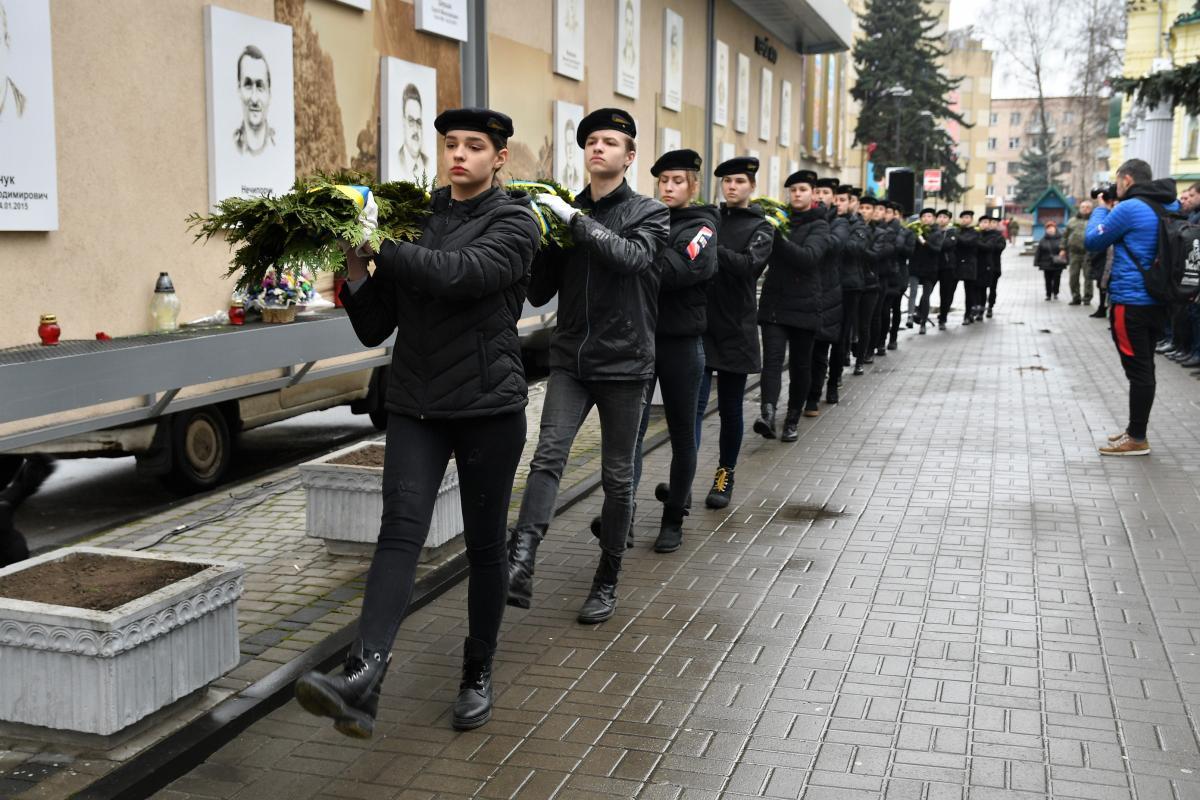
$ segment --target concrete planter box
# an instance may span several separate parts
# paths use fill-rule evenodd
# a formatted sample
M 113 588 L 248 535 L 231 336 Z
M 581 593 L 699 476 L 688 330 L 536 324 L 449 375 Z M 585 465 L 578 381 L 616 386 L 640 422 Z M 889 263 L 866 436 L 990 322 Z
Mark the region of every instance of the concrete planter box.
M 112 734 L 203 687 L 239 664 L 239 646 L 236 603 L 243 590 L 244 566 L 226 562 L 93 547 L 68 547 L 0 569 L 0 578 L 78 553 L 209 565 L 199 572 L 106 612 L 4 598 L 0 600 L 0 720 L 54 729 L 104 735 Z
M 380 442 L 361 442 L 301 465 L 298 470 L 307 495 L 306 516 L 307 535 L 325 540 L 328 552 L 337 555 L 366 555 L 373 552 L 378 535 L 383 508 L 382 487 L 383 468 L 330 463 L 352 452 L 374 446 L 382 446 Z M 441 482 L 421 560 L 428 561 L 437 557 L 439 550 L 462 534 L 463 528 L 460 487 L 455 462 L 451 460 Z

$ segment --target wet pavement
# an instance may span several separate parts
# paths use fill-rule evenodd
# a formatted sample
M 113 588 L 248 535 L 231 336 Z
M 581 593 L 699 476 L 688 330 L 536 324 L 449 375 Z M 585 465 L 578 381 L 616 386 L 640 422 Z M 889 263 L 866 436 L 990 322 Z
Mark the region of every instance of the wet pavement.
M 653 485 L 666 471 L 667 447 L 647 455 L 636 548 L 626 557 L 617 615 L 598 627 L 579 626 L 574 616 L 590 582 L 597 550 L 586 524 L 599 508 L 598 492 L 559 516 L 541 550 L 533 608 L 508 611 L 496 665 L 497 706 L 492 721 L 476 732 L 456 733 L 449 724 L 465 631 L 465 584 L 408 617 L 400 630 L 373 740 L 351 741 L 290 703 L 260 720 L 157 796 L 165 798 L 594 798 L 598 797 L 940 800 L 944 798 L 1200 798 L 1200 747 L 1195 722 L 1200 693 L 1200 458 L 1200 382 L 1159 359 L 1159 395 L 1150 427 L 1152 457 L 1102 460 L 1094 448 L 1126 421 L 1125 383 L 1105 325 L 1084 309 L 1040 300 L 1040 274 L 1016 254 L 1006 257 L 998 315 L 988 323 L 920 337 L 911 332 L 863 378 L 846 375 L 842 403 L 802 422 L 800 441 L 790 445 L 748 436 L 739 465 L 733 506 L 719 513 L 698 507 L 686 521 L 684 547 L 670 556 L 652 553 Z M 715 468 L 716 419 L 707 421 L 696 488 L 699 500 Z

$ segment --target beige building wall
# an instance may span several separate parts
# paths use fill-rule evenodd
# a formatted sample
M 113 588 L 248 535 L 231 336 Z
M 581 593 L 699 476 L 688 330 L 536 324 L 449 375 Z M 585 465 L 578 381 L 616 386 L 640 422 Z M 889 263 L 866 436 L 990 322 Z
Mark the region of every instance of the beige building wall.
M 952 207 L 955 211 L 967 209 L 980 213 L 995 206 L 985 197 L 988 178 L 986 171 L 987 157 L 986 146 L 992 101 L 993 54 L 984 48 L 982 41 L 973 37 L 971 29 L 951 31 L 946 40 L 948 52 L 944 65 L 945 74 L 961 81 L 952 98 L 953 104 L 963 117 L 966 124 L 949 123 L 947 130 L 958 143 L 959 162 L 964 171 L 959 179 L 966 192 L 961 200 Z
M 119 3 L 84 0 L 52 0 L 51 9 L 60 228 L 50 233 L 0 232 L 0 260 L 11 279 L 20 267 L 23 280 L 9 279 L 7 293 L 10 312 L 0 316 L 0 348 L 36 341 L 39 313 L 56 313 L 66 338 L 92 338 L 99 330 L 114 336 L 142 333 L 150 327 L 149 305 L 158 271 L 169 271 L 182 303 L 181 322 L 228 308 L 233 281 L 224 277 L 231 254 L 220 241 L 196 245 L 184 221 L 190 213 L 204 211 L 209 203 L 203 0 L 123 0 Z M 219 0 L 220 7 L 293 25 L 297 159 L 298 174 L 353 166 L 376 173 L 379 57 L 387 54 L 438 67 L 438 105 L 457 104 L 462 94 L 458 43 L 413 31 L 413 8 L 409 0 L 374 0 L 372 13 L 327 0 Z M 114 42 L 137 43 L 114 48 Z

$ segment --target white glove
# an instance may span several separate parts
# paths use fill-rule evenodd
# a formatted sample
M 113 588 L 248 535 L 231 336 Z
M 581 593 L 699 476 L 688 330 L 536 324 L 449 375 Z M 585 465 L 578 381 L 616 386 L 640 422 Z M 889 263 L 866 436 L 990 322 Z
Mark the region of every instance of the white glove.
M 363 229 L 364 237 L 356 251 L 359 256 L 369 257 L 375 255 L 375 251 L 371 244 L 371 238 L 378 227 L 378 208 L 372 192 L 368 190 L 365 197 L 364 206 L 359 214 L 358 220 Z
M 557 195 L 548 193 L 544 194 L 540 194 L 535 198 L 538 203 L 542 205 L 553 213 L 564 223 L 569 223 L 573 217 L 579 213 L 579 210 L 570 205 L 569 203 Z

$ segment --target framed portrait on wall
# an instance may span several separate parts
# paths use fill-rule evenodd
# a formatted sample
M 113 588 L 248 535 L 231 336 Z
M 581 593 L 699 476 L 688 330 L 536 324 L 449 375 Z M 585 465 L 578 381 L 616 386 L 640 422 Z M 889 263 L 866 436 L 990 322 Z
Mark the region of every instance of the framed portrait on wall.
M 614 93 L 637 100 L 640 78 L 640 34 L 641 0 L 617 0 L 616 6 L 615 69 Z
M 762 141 L 769 141 L 771 137 L 773 102 L 773 71 L 764 67 L 761 72 L 760 87 L 760 107 L 759 130 L 758 138 Z
M 679 130 L 667 127 L 662 127 L 660 133 L 660 144 L 659 155 L 670 151 L 682 149 L 682 136 Z
M 684 35 L 684 21 L 681 15 L 669 9 L 664 9 L 662 107 L 679 112 L 682 108 L 683 59 Z
M 584 114 L 583 106 L 563 101 L 555 101 L 553 110 L 554 138 L 553 165 L 555 180 L 573 193 L 581 191 L 585 183 L 583 156 L 583 150 L 578 146 L 576 132 Z
M 729 48 L 728 44 L 718 39 L 714 45 L 714 56 L 715 74 L 714 78 L 713 117 L 714 124 L 724 126 L 728 124 L 729 99 L 730 90 L 729 67 Z
M 204 7 L 205 22 L 210 204 L 214 205 L 227 197 L 289 192 L 295 180 L 295 146 L 292 41 L 292 27 L 212 6 Z
M 51 231 L 59 227 L 50 8 L 47 0 L 0 0 L 0 231 Z
M 584 0 L 554 0 L 554 73 L 576 80 L 582 80 L 584 76 L 585 26 Z
M 737 54 L 736 103 L 734 130 L 739 133 L 747 133 L 749 126 L 750 58 L 741 52 Z
M 790 147 L 792 143 L 791 133 L 792 129 L 792 85 L 789 80 L 783 79 L 780 86 L 781 90 L 779 108 L 779 145 L 783 147 Z
M 383 181 L 407 181 L 424 184 L 437 180 L 437 135 L 433 123 L 437 113 L 437 74 L 434 68 L 386 56 L 381 58 L 381 134 L 380 151 L 381 177 Z

